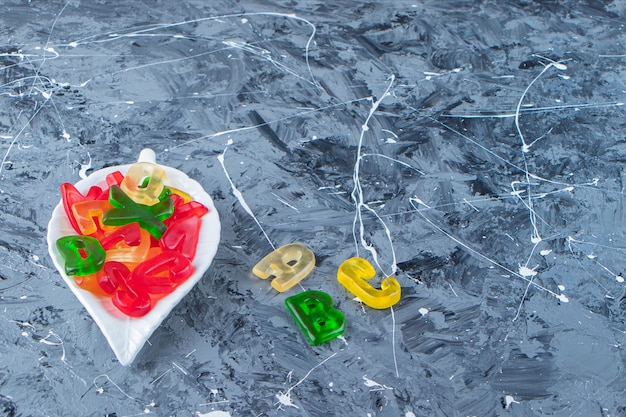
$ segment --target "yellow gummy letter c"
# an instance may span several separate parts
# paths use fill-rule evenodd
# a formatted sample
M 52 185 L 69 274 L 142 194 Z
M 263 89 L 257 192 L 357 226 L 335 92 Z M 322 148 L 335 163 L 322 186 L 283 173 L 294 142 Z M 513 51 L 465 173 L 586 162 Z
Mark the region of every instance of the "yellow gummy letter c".
M 376 276 L 376 272 L 373 266 L 365 259 L 355 257 L 347 260 L 340 265 L 337 275 L 338 281 L 349 291 L 367 305 L 373 308 L 382 309 L 390 307 L 398 302 L 401 296 L 401 289 L 400 285 L 396 279 L 392 277 L 385 278 L 381 283 L 381 289 L 377 289 L 373 287 L 366 281 Z

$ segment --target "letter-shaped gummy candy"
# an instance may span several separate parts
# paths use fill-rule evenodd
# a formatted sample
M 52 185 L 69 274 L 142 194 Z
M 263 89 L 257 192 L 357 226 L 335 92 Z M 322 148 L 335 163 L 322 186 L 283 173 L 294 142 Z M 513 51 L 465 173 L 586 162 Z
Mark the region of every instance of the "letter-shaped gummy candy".
M 159 197 L 163 191 L 166 174 L 164 169 L 160 166 L 156 164 L 148 162 L 139 162 L 131 165 L 120 185 L 121 189 L 132 199 L 137 203 L 150 206 L 159 202 Z
M 145 315 L 152 309 L 152 301 L 148 293 L 136 291 L 129 287 L 123 287 L 116 290 L 112 297 L 112 302 L 120 311 L 129 316 L 134 317 L 140 317 Z
M 166 225 L 162 221 L 172 215 L 173 211 L 173 207 L 172 200 L 168 198 L 158 202 L 151 206 L 137 203 L 128 196 L 117 185 L 111 185 L 110 190 L 109 201 L 114 207 L 106 212 L 103 218 L 104 225 L 121 226 L 134 222 L 138 222 L 142 228 L 146 230 L 157 239 L 160 239 L 166 229 Z
M 171 197 L 174 202 L 174 211 L 172 215 L 167 219 L 163 222 L 169 227 L 173 223 L 190 216 L 202 217 L 209 211 L 208 208 L 201 203 L 197 201 L 191 201 L 187 203 L 184 203 L 181 197 L 175 194 Z M 178 200 L 181 203 L 177 203 Z
M 105 200 L 87 200 L 75 203 L 72 207 L 72 212 L 82 235 L 90 235 L 96 233 L 99 227 L 106 231 L 114 229 L 112 227 L 108 227 L 101 223 L 105 212 L 112 208 L 111 204 Z
M 286 298 L 285 303 L 287 309 L 290 313 L 311 344 L 315 345 L 319 345 L 340 336 L 345 331 L 345 317 L 341 312 L 333 307 L 333 300 L 327 293 L 312 290 L 300 293 L 290 297 Z
M 81 233 L 77 220 L 74 218 L 74 214 L 72 208 L 76 203 L 88 200 L 93 200 L 102 192 L 100 188 L 96 186 L 91 187 L 86 196 L 81 193 L 70 183 L 63 183 L 60 187 L 63 205 L 65 212 L 70 223 L 77 233 Z
M 114 261 L 106 261 L 103 267 L 103 273 L 98 275 L 98 283 L 104 292 L 108 294 L 113 294 L 119 286 L 120 287 L 125 288 L 130 275 L 130 271 L 126 265 L 120 262 Z
M 171 250 L 178 251 L 187 258 L 191 260 L 194 258 L 199 236 L 199 231 L 201 227 L 201 219 L 194 215 L 192 215 L 181 219 L 171 224 L 165 232 L 159 242 L 160 245 L 163 250 Z
M 253 267 L 252 273 L 263 280 L 273 276 L 275 277 L 270 284 L 279 292 L 283 292 L 291 288 L 307 276 L 313 269 L 315 265 L 315 257 L 312 251 L 305 246 L 299 243 L 292 243 L 280 247 L 267 255 Z
M 194 270 L 193 266 L 190 261 L 179 252 L 171 251 L 164 251 L 153 257 L 148 259 L 136 266 L 132 272 L 128 282 L 129 286 L 138 292 L 145 292 L 155 294 L 166 294 L 172 292 L 176 286 L 191 276 Z
M 365 259 L 355 257 L 347 260 L 339 266 L 337 275 L 338 281 L 349 291 L 357 297 L 364 303 L 372 308 L 381 309 L 390 307 L 398 302 L 401 296 L 401 289 L 400 285 L 396 279 L 392 277 L 388 277 L 381 282 L 381 289 L 377 289 L 373 287 L 366 281 L 376 276 L 376 272 L 373 266 Z
M 106 252 L 107 257 L 107 261 L 113 261 L 135 263 L 139 263 L 143 261 L 147 258 L 151 242 L 151 235 L 145 230 L 140 228 L 138 223 L 134 222 L 119 228 L 103 237 L 100 241 Z
M 88 291 L 97 296 L 109 296 L 109 294 L 103 290 L 98 280 L 104 275 L 104 270 L 102 269 L 94 274 L 79 276 L 74 276 L 74 282 L 82 289 Z
M 65 236 L 58 239 L 56 243 L 57 248 L 65 262 L 65 271 L 67 275 L 74 275 L 81 276 L 93 274 L 101 270 L 104 263 L 106 254 L 99 241 L 93 237 L 87 236 Z

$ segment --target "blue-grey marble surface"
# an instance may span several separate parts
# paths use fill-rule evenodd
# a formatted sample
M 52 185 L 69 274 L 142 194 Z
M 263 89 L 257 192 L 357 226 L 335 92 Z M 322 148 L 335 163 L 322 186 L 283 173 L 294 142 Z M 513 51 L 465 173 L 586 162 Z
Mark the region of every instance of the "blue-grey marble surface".
M 626 225 L 625 188 L 626 3 L 620 0 L 550 1 L 437 1 L 170 0 L 1 0 L 0 9 L 0 414 L 8 416 L 401 416 L 405 417 L 528 416 L 626 417 L 625 324 Z M 214 200 L 222 223 L 221 245 L 210 269 L 154 333 L 131 367 L 121 367 L 97 326 L 60 277 L 47 253 L 46 231 L 51 212 L 60 199 L 59 186 L 107 166 L 132 163 L 144 147 L 155 149 L 159 162 L 181 170 L 202 184 Z M 347 319 L 347 329 L 342 337 L 314 348 L 305 339 L 284 307 L 284 298 L 306 288 L 328 292 Z M 402 299 L 392 309 L 374 310 L 358 302 L 336 281 L 337 266 L 356 255 L 375 264 L 380 278 L 393 274 L 402 286 Z M 318 265 L 300 286 L 282 294 L 251 274 L 251 267 L 273 248 L 298 240 L 314 251 Z

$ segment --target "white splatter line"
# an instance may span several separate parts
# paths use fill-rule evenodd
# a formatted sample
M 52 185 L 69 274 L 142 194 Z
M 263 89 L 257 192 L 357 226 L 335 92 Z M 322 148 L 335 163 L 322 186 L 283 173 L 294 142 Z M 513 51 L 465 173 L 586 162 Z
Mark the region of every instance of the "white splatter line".
M 303 116 L 310 114 L 327 110 L 367 100 L 367 98 L 360 98 L 344 102 L 334 104 L 312 110 L 305 111 L 297 113 L 284 117 L 249 126 L 231 129 L 213 133 L 195 138 L 176 145 L 169 148 L 168 151 L 200 141 L 206 139 L 210 139 L 226 135 L 243 132 L 256 129 L 265 126 Z
M 396 377 L 399 377 L 398 363 L 397 360 L 395 341 L 396 337 L 396 323 L 394 310 L 392 305 L 390 309 L 392 320 L 392 349 L 394 365 Z
M 392 257 L 391 273 L 386 275 L 392 275 L 396 273 L 397 269 L 397 260 L 390 229 L 376 210 L 373 209 L 369 204 L 364 202 L 363 191 L 360 178 L 360 172 L 361 162 L 364 157 L 373 156 L 381 157 L 392 161 L 415 170 L 421 172 L 408 164 L 380 154 L 370 154 L 362 152 L 365 134 L 369 129 L 369 123 L 371 119 L 383 100 L 389 95 L 395 80 L 393 73 L 389 78 L 389 83 L 386 89 L 379 99 L 373 102 L 367 117 L 361 128 L 357 149 L 356 161 L 353 170 L 353 178 L 354 186 L 351 196 L 355 206 L 355 215 L 353 221 L 353 234 L 357 255 L 359 255 L 359 245 L 357 239 L 356 225 L 359 225 L 359 233 L 360 242 L 364 249 L 369 251 L 380 271 L 384 270 L 379 263 L 378 253 L 373 245 L 368 243 L 365 238 L 365 229 L 362 214 L 362 208 L 373 214 L 383 227 L 389 243 Z M 393 309 L 391 307 L 392 327 L 392 352 L 395 368 L 396 376 L 399 376 L 395 343 L 395 317 Z
M 369 124 L 370 120 L 380 105 L 383 99 L 389 96 L 389 92 L 396 77 L 392 74 L 388 86 L 380 98 L 373 102 L 368 115 L 362 125 L 358 143 L 356 159 L 353 171 L 353 177 L 354 187 L 351 196 L 355 206 L 355 214 L 353 222 L 353 236 L 356 248 L 357 256 L 359 252 L 359 240 L 362 247 L 370 253 L 379 269 L 383 271 L 378 258 L 378 253 L 375 247 L 367 242 L 365 238 L 365 229 L 362 214 L 362 209 L 367 210 L 377 218 L 384 228 L 391 250 L 392 257 L 391 274 L 386 275 L 393 275 L 397 270 L 396 255 L 390 230 L 379 214 L 366 203 L 365 204 L 360 178 L 360 169 L 363 156 L 362 152 L 365 133 L 369 130 Z M 359 239 L 357 239 L 357 223 L 358 225 L 358 235 Z
M 482 119 L 493 118 L 514 118 L 518 115 L 535 113 L 552 112 L 560 110 L 566 110 L 570 109 L 574 110 L 600 108 L 615 107 L 624 106 L 625 103 L 620 101 L 616 101 L 612 102 L 586 103 L 564 105 L 546 106 L 538 107 L 522 108 L 518 111 L 514 110 L 503 112 L 496 112 L 487 110 L 462 113 L 445 113 L 441 115 L 441 117 L 448 118 L 460 118 L 467 119 L 478 118 Z
M 364 385 L 371 388 L 370 392 L 376 391 L 393 390 L 393 388 L 377 382 L 367 377 L 367 375 L 363 375 L 362 379 L 364 380 Z
M 61 360 L 62 362 L 67 363 L 66 360 L 66 353 L 63 341 L 59 335 L 51 331 L 49 331 L 48 335 L 45 337 L 39 340 L 39 342 L 47 345 L 56 346 L 61 346 L 62 351 Z M 54 337 L 57 341 L 51 341 L 47 339 L 50 337 Z
M 551 68 L 555 68 L 561 71 L 566 70 L 567 66 L 561 61 L 557 62 L 538 56 L 539 58 L 550 61 L 544 68 L 531 82 L 526 88 L 518 101 L 515 112 L 498 114 L 490 114 L 490 112 L 480 112 L 476 114 L 447 114 L 442 117 L 472 117 L 476 118 L 503 117 L 514 117 L 516 128 L 522 144 L 522 156 L 524 160 L 524 168 L 517 166 L 469 137 L 437 120 L 429 118 L 447 129 L 479 147 L 510 166 L 522 172 L 526 177 L 526 182 L 513 181 L 511 185 L 512 189 L 511 195 L 518 199 L 529 211 L 530 223 L 532 227 L 531 241 L 533 246 L 524 266 L 520 265 L 518 273 L 513 273 L 512 275 L 526 280 L 528 284 L 517 311 L 515 318 L 519 316 L 522 304 L 530 286 L 537 286 L 534 280 L 538 272 L 528 266 L 538 246 L 543 240 L 537 228 L 537 220 L 551 227 L 549 223 L 538 215 L 534 208 L 533 201 L 555 193 L 564 192 L 572 192 L 575 187 L 591 187 L 598 191 L 598 179 L 582 184 L 570 184 L 543 178 L 530 172 L 527 164 L 526 155 L 537 141 L 547 136 L 550 131 L 531 142 L 527 143 L 521 130 L 519 119 L 522 113 L 539 112 L 564 109 L 596 108 L 600 107 L 623 106 L 624 102 L 591 103 L 585 104 L 522 109 L 523 100 L 534 83 Z M 533 194 L 530 187 L 540 185 L 532 180 L 563 186 L 563 188 L 553 191 Z M 619 283 L 623 279 L 620 274 L 616 274 L 600 263 L 594 260 L 599 266 L 615 277 Z M 502 267 L 503 266 L 467 246 L 463 246 L 480 256 Z M 461 244 L 461 242 L 445 231 L 444 234 Z M 412 204 L 416 212 L 425 217 L 419 208 Z M 515 184 L 524 184 L 526 189 L 518 189 Z M 562 297 L 567 297 L 548 291 L 563 301 Z M 444 231 L 427 219 L 432 224 L 443 232 Z M 526 191 L 526 197 L 521 196 Z M 425 205 L 421 200 L 417 199 L 421 203 Z M 508 272 L 512 271 L 505 267 Z M 598 283 L 602 288 L 607 289 Z
M 23 61 L 27 63 L 31 66 L 34 75 L 11 81 L 0 86 L 5 87 L 16 83 L 20 83 L 27 80 L 32 80 L 30 87 L 30 91 L 25 96 L 33 96 L 40 94 L 45 100 L 40 104 L 35 102 L 35 110 L 31 117 L 24 124 L 13 138 L 0 164 L 0 173 L 7 162 L 7 158 L 13 147 L 24 131 L 31 123 L 40 112 L 49 103 L 54 109 L 58 117 L 59 122 L 62 128 L 62 137 L 69 140 L 69 135 L 65 128 L 63 120 L 57 107 L 52 97 L 52 92 L 60 87 L 70 84 L 57 83 L 56 80 L 41 75 L 42 68 L 49 59 L 57 59 L 61 56 L 54 48 L 49 46 L 54 29 L 60 17 L 70 3 L 68 0 L 57 14 L 50 28 L 46 42 L 43 47 L 38 46 L 33 49 L 42 51 L 42 55 L 17 53 L 18 54 L 2 54 L 5 55 L 18 56 Z M 22 98 L 25 94 L 23 93 L 15 95 L 8 93 L 1 93 L 0 95 L 5 95 Z M 42 57 L 38 60 L 31 60 L 30 57 Z M 0 69 L 7 69 L 16 65 L 5 66 Z M 47 53 L 52 53 L 52 56 L 48 56 Z M 49 83 L 51 88 L 47 89 Z M 79 142 L 78 146 L 83 147 Z
M 204 17 L 196 19 L 186 20 L 165 24 L 158 24 L 141 30 L 123 34 L 112 32 L 99 35 L 94 35 L 71 42 L 66 46 L 74 47 L 91 43 L 100 43 L 109 42 L 129 37 L 145 36 L 146 33 L 184 25 L 194 24 L 202 22 L 214 20 L 218 21 L 222 19 L 233 18 L 247 18 L 253 16 L 268 16 L 279 17 L 296 20 L 304 23 L 311 28 L 311 33 L 305 45 L 305 59 L 308 72 L 311 79 L 306 81 L 321 89 L 321 87 L 314 78 L 312 70 L 310 66 L 310 48 L 317 31 L 316 26 L 311 22 L 294 14 L 289 14 L 273 12 L 254 12 L 252 13 L 244 13 L 228 14 L 217 16 Z M 179 35 L 165 34 L 151 34 L 148 36 L 156 36 L 179 37 Z M 108 36 L 107 38 L 99 40 L 91 40 L 100 36 Z
M 222 154 L 218 155 L 217 159 L 220 163 L 223 169 L 225 175 L 227 179 L 231 186 L 232 191 L 235 196 L 238 200 L 241 205 L 244 209 L 253 219 L 262 232 L 271 247 L 275 250 L 276 248 L 275 246 L 265 231 L 263 227 L 258 219 L 254 214 L 252 210 L 247 203 L 244 198 L 241 192 L 237 188 L 231 178 L 225 166 L 224 157 L 229 145 L 227 145 Z
M 511 275 L 526 282 L 535 287 L 548 293 L 563 302 L 568 302 L 569 300 L 565 294 L 559 294 L 533 281 L 505 266 L 493 259 L 481 253 L 442 228 L 436 224 L 422 213 L 414 204 L 424 204 L 418 197 L 411 197 L 409 200 L 411 205 L 416 209 L 415 212 L 419 214 L 422 218 L 438 231 L 452 240 L 470 252 L 474 254 L 505 271 Z
M 129 399 L 137 401 L 137 399 L 133 397 L 128 394 L 106 374 L 102 374 L 97 376 L 93 379 L 93 384 L 95 387 L 97 392 L 100 394 L 104 393 L 104 386 L 99 386 L 96 381 L 100 378 L 104 378 L 109 382 L 116 388 L 124 395 Z
M 287 391 L 283 393 L 282 391 L 275 395 L 278 400 L 277 404 L 281 404 L 279 408 L 280 410 L 282 405 L 298 408 L 300 408 L 292 402 L 291 397 L 291 391 L 306 380 L 312 372 L 323 365 L 328 361 L 337 355 L 340 352 L 336 352 L 331 355 L 315 366 L 308 371 L 300 380 L 290 387 L 289 387 Z M 289 371 L 291 372 L 287 375 L 290 377 L 293 371 Z

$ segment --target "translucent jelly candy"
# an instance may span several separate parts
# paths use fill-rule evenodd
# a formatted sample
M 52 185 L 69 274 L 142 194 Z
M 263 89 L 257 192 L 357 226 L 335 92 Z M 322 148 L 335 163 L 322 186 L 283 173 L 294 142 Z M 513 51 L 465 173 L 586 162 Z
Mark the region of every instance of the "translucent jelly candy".
M 107 261 L 113 261 L 139 263 L 146 259 L 151 245 L 151 235 L 145 230 L 141 229 L 138 223 L 134 222 L 124 226 L 120 227 L 104 236 L 100 241 L 106 252 Z
M 194 215 L 192 215 L 181 219 L 171 224 L 165 232 L 159 242 L 160 246 L 165 250 L 172 250 L 177 251 L 190 260 L 194 258 L 198 242 L 199 232 L 201 225 L 201 219 Z
M 193 198 L 187 193 L 183 191 L 172 187 L 168 187 L 172 193 L 179 196 L 183 199 L 184 203 L 187 203 L 193 201 Z
M 112 302 L 120 311 L 129 316 L 134 317 L 141 317 L 148 313 L 152 307 L 152 301 L 150 295 L 145 291 L 139 290 L 130 285 L 131 272 L 125 264 L 113 261 L 111 262 L 106 262 L 103 269 L 104 271 L 99 281 L 100 286 L 112 296 Z
M 136 289 L 126 284 L 126 281 L 130 279 L 126 271 L 120 269 L 118 277 L 120 281 L 117 288 L 112 296 L 112 303 L 123 313 L 132 317 L 141 317 L 147 314 L 152 309 L 152 301 L 150 296 L 147 292 Z
M 99 227 L 106 231 L 114 228 L 105 226 L 102 221 L 105 212 L 112 208 L 112 206 L 107 200 L 85 200 L 74 204 L 71 209 L 81 234 L 88 235 L 98 232 Z
M 372 308 L 381 309 L 390 307 L 398 302 L 401 296 L 401 289 L 400 285 L 396 279 L 392 277 L 388 277 L 381 282 L 381 289 L 377 289 L 373 287 L 366 281 L 376 276 L 376 272 L 373 266 L 366 260 L 362 258 L 350 258 L 340 265 L 337 275 L 338 281 L 347 289 L 364 303 Z
M 86 196 L 81 193 L 70 183 L 63 183 L 60 187 L 64 210 L 71 225 L 77 233 L 82 233 L 72 211 L 73 204 L 87 200 L 94 200 L 103 192 L 100 188 L 95 186 L 91 187 Z
M 109 187 L 112 185 L 120 185 L 124 178 L 124 176 L 120 171 L 116 171 L 112 173 L 111 173 L 106 176 L 106 182 Z
M 164 181 L 166 177 L 165 170 L 159 165 L 148 162 L 139 162 L 130 166 L 129 170 L 120 185 L 121 189 L 133 200 L 137 203 L 151 206 L 159 202 L 159 198 L 164 188 Z
M 174 290 L 177 285 L 185 280 L 192 275 L 194 269 L 189 260 L 178 252 L 172 251 L 164 251 L 140 264 L 133 270 L 129 279 L 129 286 L 138 291 L 157 294 L 169 293 Z
M 203 217 L 209 209 L 185 192 L 164 185 L 165 170 L 156 164 L 148 163 L 137 163 L 130 168 L 126 177 L 119 171 L 108 174 L 105 182 L 91 187 L 85 196 L 73 185 L 65 182 L 61 187 L 64 209 L 71 225 L 80 235 L 63 237 L 57 240 L 56 245 L 63 261 L 66 273 L 74 277 L 74 282 L 80 287 L 99 297 L 108 298 L 123 313 L 132 317 L 145 316 L 159 300 L 173 291 L 194 273 L 192 262 L 195 256 Z
M 111 249 L 117 246 L 123 241 L 128 246 L 136 246 L 140 244 L 141 236 L 139 223 L 134 222 L 125 226 L 117 228 L 113 231 L 102 238 L 100 242 L 105 250 Z
M 108 296 L 109 294 L 103 290 L 98 281 L 100 277 L 104 274 L 103 269 L 94 274 L 82 276 L 74 276 L 74 282 L 80 287 L 85 290 L 90 292 L 95 295 L 100 296 Z
M 173 211 L 173 205 L 172 200 L 168 198 L 158 202 L 151 206 L 137 203 L 124 193 L 119 186 L 113 185 L 110 188 L 109 201 L 114 208 L 107 211 L 103 218 L 104 225 L 121 226 L 134 222 L 138 222 L 142 228 L 146 230 L 157 239 L 160 239 L 166 229 L 166 225 L 162 221 L 172 215 Z
M 65 261 L 65 273 L 70 276 L 74 275 L 81 276 L 93 274 L 101 270 L 105 260 L 105 251 L 98 240 L 89 236 L 65 236 L 58 239 L 56 243 L 57 248 Z
M 307 276 L 313 269 L 315 265 L 315 257 L 312 251 L 302 244 L 296 243 L 292 243 L 283 246 L 275 250 L 266 256 L 254 266 L 252 272 L 261 279 L 266 279 L 271 277 L 275 277 L 271 282 L 272 287 L 278 291 L 283 292 L 291 288 Z
M 125 288 L 117 291 L 113 294 L 112 301 L 115 306 L 122 312 L 127 315 L 133 317 L 141 317 L 147 314 L 152 309 L 152 304 L 150 296 L 146 293 L 136 292 L 129 288 Z
M 210 210 L 201 203 L 196 201 L 185 202 L 178 194 L 173 194 L 172 199 L 174 206 L 174 211 L 172 215 L 163 222 L 169 227 L 173 223 L 177 221 L 186 217 L 192 216 L 201 217 L 205 215 Z
M 315 345 L 319 345 L 340 336 L 344 332 L 346 323 L 344 315 L 338 310 L 333 307 L 333 300 L 328 294 L 320 291 L 306 291 L 289 297 L 285 301 L 286 307 L 311 344 Z

